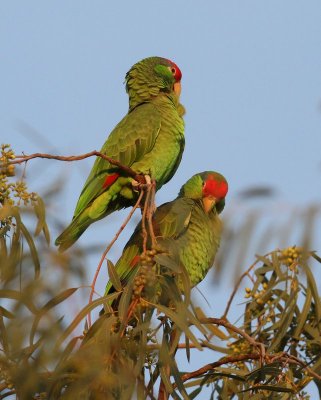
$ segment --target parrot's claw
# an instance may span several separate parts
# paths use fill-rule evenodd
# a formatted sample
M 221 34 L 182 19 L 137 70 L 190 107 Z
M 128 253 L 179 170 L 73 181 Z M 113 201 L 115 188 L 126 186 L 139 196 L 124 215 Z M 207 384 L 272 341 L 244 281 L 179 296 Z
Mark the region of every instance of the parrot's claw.
M 143 175 L 145 176 L 140 175 L 141 179 L 138 181 L 134 179 L 133 179 L 131 183 L 132 185 L 133 190 L 137 192 L 140 190 L 141 185 L 151 185 L 153 184 L 153 180 L 152 182 L 150 175 Z
M 131 182 L 133 190 L 136 192 L 140 191 L 139 190 L 139 186 L 141 185 L 141 183 L 133 179 Z
M 145 181 L 146 181 L 146 185 L 151 185 L 152 183 L 151 177 L 148 175 L 144 175 Z

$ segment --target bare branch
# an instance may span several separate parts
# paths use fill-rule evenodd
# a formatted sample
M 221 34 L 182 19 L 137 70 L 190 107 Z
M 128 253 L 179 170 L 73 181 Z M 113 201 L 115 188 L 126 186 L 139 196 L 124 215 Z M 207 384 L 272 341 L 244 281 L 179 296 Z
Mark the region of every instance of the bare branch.
M 9 165 L 25 163 L 32 159 L 38 158 L 51 159 L 61 161 L 65 161 L 69 162 L 82 160 L 90 157 L 95 156 L 100 157 L 107 161 L 111 164 L 116 166 L 123 171 L 128 175 L 132 177 L 136 180 L 141 183 L 145 183 L 145 180 L 142 175 L 140 175 L 129 167 L 122 164 L 118 161 L 109 157 L 101 152 L 95 150 L 81 155 L 76 156 L 72 155 L 73 156 L 61 156 L 43 153 L 36 153 L 28 155 L 16 155 L 14 160 L 8 162 Z
M 278 361 L 276 360 L 285 361 L 288 363 L 299 365 L 304 369 L 312 376 L 317 379 L 321 381 L 321 375 L 318 374 L 312 369 L 303 361 L 297 357 L 286 352 L 283 352 L 279 355 L 277 355 L 271 358 L 271 362 Z
M 212 370 L 222 365 L 232 363 L 243 361 L 254 360 L 261 358 L 259 354 L 251 353 L 249 354 L 240 355 L 225 357 L 221 358 L 220 360 L 206 365 L 195 371 L 182 375 L 181 379 L 184 381 L 200 376 L 207 372 Z
M 251 345 L 260 349 L 260 354 L 263 361 L 265 358 L 266 353 L 264 344 L 260 342 L 258 342 L 249 335 L 246 332 L 235 326 L 226 320 L 222 318 L 200 318 L 200 322 L 204 324 L 213 324 L 223 326 L 227 329 L 232 331 L 238 334 L 248 341 Z
M 89 300 L 89 305 L 92 301 L 95 290 L 95 287 L 97 279 L 103 263 L 106 258 L 107 255 L 110 250 L 132 217 L 135 211 L 139 206 L 141 202 L 142 198 L 144 194 L 144 190 L 141 190 L 138 199 L 136 203 L 117 232 L 112 240 L 105 250 L 102 255 L 99 263 L 96 270 L 93 280 L 91 284 L 91 290 Z M 91 313 L 89 313 L 88 316 L 88 322 L 89 328 L 91 325 Z
M 239 277 L 239 278 L 235 286 L 229 299 L 223 315 L 222 318 L 224 319 L 226 318 L 230 308 L 231 304 L 240 285 L 242 281 L 246 276 L 250 276 L 249 274 L 252 269 L 262 260 L 258 259 Z M 273 252 L 269 252 L 263 257 L 267 257 L 270 256 Z
M 155 249 L 156 243 L 156 238 L 154 232 L 152 223 L 152 219 L 154 212 L 156 208 L 155 201 L 156 185 L 156 181 L 154 180 L 153 179 L 150 191 L 150 200 L 148 205 L 147 220 L 148 223 L 149 233 L 151 240 L 151 247 Z

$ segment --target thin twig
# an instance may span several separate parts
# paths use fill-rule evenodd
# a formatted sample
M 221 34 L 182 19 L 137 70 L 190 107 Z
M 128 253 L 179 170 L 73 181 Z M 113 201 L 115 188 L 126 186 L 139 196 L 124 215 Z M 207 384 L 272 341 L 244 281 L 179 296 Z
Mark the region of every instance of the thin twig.
M 43 153 L 36 153 L 28 155 L 16 155 L 14 160 L 8 161 L 8 165 L 25 163 L 30 160 L 36 158 L 40 158 L 51 159 L 61 161 L 65 161 L 69 162 L 81 160 L 85 159 L 89 157 L 95 156 L 103 158 L 111 164 L 116 166 L 123 171 L 128 175 L 132 177 L 139 182 L 142 183 L 145 181 L 142 175 L 140 175 L 129 167 L 122 164 L 118 161 L 109 157 L 101 152 L 95 150 L 93 151 L 76 156 L 62 156 L 54 155 Z
M 0 399 L 2 400 L 3 399 L 6 397 L 8 397 L 12 395 L 16 394 L 16 390 L 12 390 L 5 393 L 6 394 L 1 395 Z
M 151 240 L 151 248 L 155 248 L 156 244 L 156 239 L 153 228 L 152 219 L 154 213 L 156 208 L 155 201 L 156 186 L 156 182 L 154 180 L 149 184 L 139 186 L 146 186 L 146 195 L 142 215 L 142 225 L 143 247 L 143 254 L 146 254 L 147 249 L 148 236 Z M 147 233 L 146 224 L 148 227 L 148 231 Z
M 321 381 L 321 375 L 318 374 L 312 369 L 302 360 L 297 357 L 286 352 L 282 352 L 281 354 L 270 358 L 270 362 L 274 362 L 278 360 L 283 360 L 289 363 L 299 365 L 303 368 L 312 376 L 317 379 Z
M 224 319 L 226 318 L 230 308 L 231 304 L 240 285 L 243 279 L 247 276 L 251 277 L 250 276 L 249 273 L 257 264 L 257 263 L 261 261 L 262 260 L 258 259 L 240 276 L 235 286 L 229 299 L 223 315 L 222 318 Z M 270 256 L 273 252 L 269 252 L 263 257 L 267 257 Z
M 224 357 L 218 361 L 208 364 L 204 366 L 199 369 L 189 373 L 184 374 L 181 378 L 183 382 L 190 379 L 195 378 L 202 375 L 207 372 L 212 370 L 220 366 L 225 364 L 238 362 L 248 360 L 255 360 L 260 358 L 260 355 L 253 353 L 249 353 L 251 354 L 238 355 L 234 356 Z
M 149 233 L 151 240 L 151 246 L 153 250 L 156 246 L 156 238 L 154 232 L 152 221 L 153 214 L 155 210 L 155 199 L 156 187 L 156 183 L 154 179 L 152 182 L 151 188 L 150 199 L 148 206 L 147 220 L 149 229 Z
M 158 396 L 158 400 L 167 400 L 169 395 L 164 382 L 161 375 L 161 380 L 160 382 Z M 173 354 L 169 354 L 176 332 L 177 329 L 175 329 L 170 331 L 169 343 L 166 343 L 167 348 L 167 352 L 169 356 L 174 358 L 177 348 L 177 346 Z M 170 373 L 171 371 L 170 366 L 167 362 L 165 366 L 164 364 L 164 373 L 168 380 L 170 379 Z M 163 322 L 163 338 L 164 336 L 168 336 L 167 329 L 170 329 L 168 323 L 166 319 L 164 319 Z
M 146 192 L 146 196 L 145 198 L 142 216 L 142 226 L 143 246 L 143 254 L 145 254 L 147 250 L 147 242 L 148 236 L 146 228 L 146 223 L 147 215 L 149 207 L 150 198 L 151 190 L 151 185 L 148 185 Z
M 251 345 L 260 349 L 260 354 L 262 361 L 266 358 L 265 357 L 266 353 L 264 344 L 260 342 L 258 342 L 249 335 L 246 332 L 235 326 L 226 320 L 222 318 L 200 318 L 200 322 L 204 324 L 213 324 L 223 326 L 227 329 L 231 330 L 241 336 L 251 344 Z
M 103 263 L 106 257 L 106 256 L 118 238 L 121 233 L 124 229 L 130 220 L 135 211 L 139 206 L 141 201 L 144 194 L 144 190 L 141 190 L 141 191 L 138 198 L 136 203 L 133 207 L 123 223 L 117 232 L 112 240 L 103 253 L 100 260 L 98 265 L 92 282 L 90 286 L 91 286 L 91 290 L 89 298 L 89 305 L 92 301 L 95 290 L 95 287 L 97 279 Z M 88 315 L 88 322 L 89 328 L 91 325 L 91 311 Z

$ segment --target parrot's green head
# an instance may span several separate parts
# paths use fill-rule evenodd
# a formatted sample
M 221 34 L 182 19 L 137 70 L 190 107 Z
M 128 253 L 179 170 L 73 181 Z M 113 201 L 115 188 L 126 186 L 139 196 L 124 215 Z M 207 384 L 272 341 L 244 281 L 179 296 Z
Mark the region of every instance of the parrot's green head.
M 180 83 L 182 76 L 182 74 L 178 66 L 173 62 L 167 59 L 159 57 L 149 57 L 138 62 L 130 69 L 126 75 L 126 90 L 129 95 L 129 104 L 131 109 L 143 102 L 148 101 L 159 94 L 161 92 L 172 94 L 179 98 L 181 88 Z
M 206 213 L 210 212 L 215 208 L 216 212 L 219 213 L 224 209 L 225 203 L 225 198 L 228 191 L 228 184 L 225 178 L 220 174 L 216 172 L 212 171 L 204 171 L 206 172 L 199 173 L 190 178 L 182 187 L 179 193 L 179 197 L 185 197 L 197 200 L 202 200 L 203 207 Z

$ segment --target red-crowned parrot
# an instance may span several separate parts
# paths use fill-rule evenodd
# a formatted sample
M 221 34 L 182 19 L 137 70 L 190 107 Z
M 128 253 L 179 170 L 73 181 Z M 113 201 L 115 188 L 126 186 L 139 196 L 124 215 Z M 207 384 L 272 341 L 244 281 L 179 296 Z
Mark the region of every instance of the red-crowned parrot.
M 228 189 L 227 181 L 221 174 L 211 171 L 206 171 L 195 175 L 183 185 L 176 199 L 160 206 L 153 216 L 152 223 L 158 246 L 162 249 L 163 254 L 169 259 L 184 266 L 189 277 L 192 288 L 203 280 L 212 264 L 220 244 L 222 224 L 219 215 L 225 205 L 225 199 Z M 143 246 L 142 224 L 140 222 L 126 245 L 120 258 L 115 266 L 118 275 L 123 285 L 135 275 L 140 264 Z M 115 291 L 110 280 L 106 287 L 105 295 Z
M 158 57 L 149 57 L 135 64 L 126 75 L 126 90 L 129 96 L 129 112 L 114 129 L 101 149 L 102 153 L 118 161 L 123 165 L 131 168 L 139 174 L 146 175 L 155 180 L 157 189 L 170 180 L 176 171 L 180 162 L 185 145 L 183 120 L 184 108 L 179 102 L 181 88 L 180 84 L 182 73 L 176 64 L 170 60 Z M 131 206 L 136 202 L 138 194 L 133 185 L 133 179 L 121 170 L 98 156 L 95 162 L 78 200 L 71 223 L 56 240 L 55 244 L 59 246 L 60 251 L 66 250 L 77 240 L 90 224 L 122 208 Z

